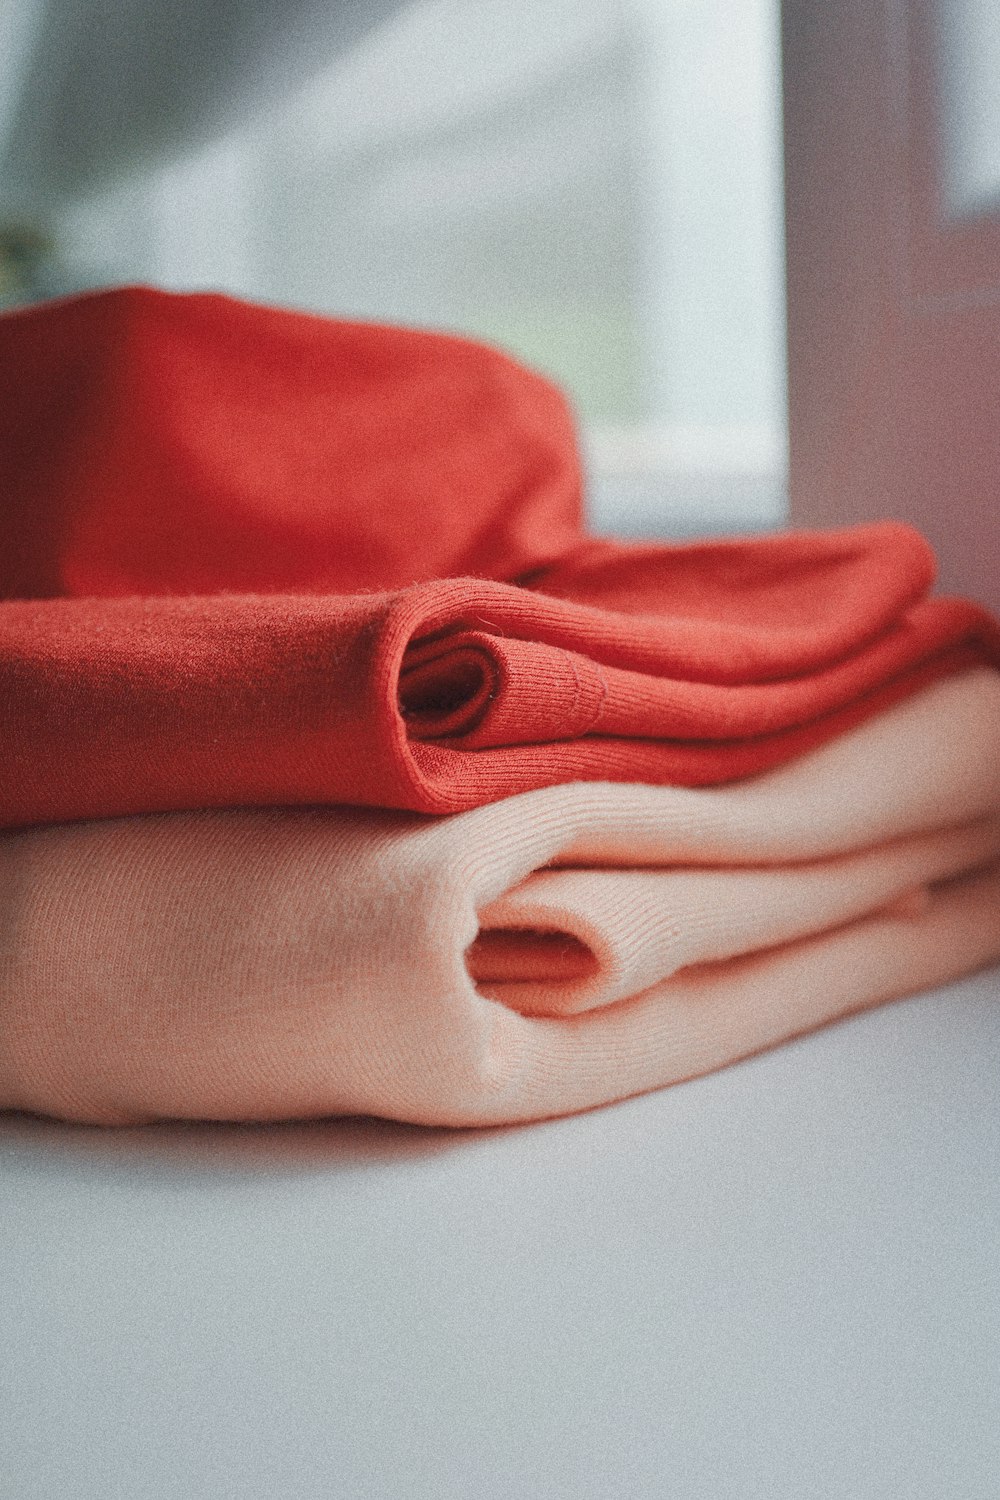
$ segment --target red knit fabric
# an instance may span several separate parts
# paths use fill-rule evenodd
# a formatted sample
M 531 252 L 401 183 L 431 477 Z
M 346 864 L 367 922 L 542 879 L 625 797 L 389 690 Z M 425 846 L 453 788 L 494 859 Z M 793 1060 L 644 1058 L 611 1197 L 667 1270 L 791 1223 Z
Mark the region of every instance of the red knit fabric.
M 934 563 L 923 539 L 901 524 L 682 546 L 636 546 L 585 538 L 581 525 L 579 469 L 571 418 L 557 390 L 496 351 L 458 339 L 259 308 L 220 296 L 180 296 L 130 287 L 0 317 L 0 711 L 0 823 L 10 825 L 204 806 L 344 801 L 447 813 L 555 782 L 596 779 L 697 785 L 748 775 L 799 754 L 937 677 L 1000 656 L 1000 627 L 985 610 L 965 601 L 928 599 Z

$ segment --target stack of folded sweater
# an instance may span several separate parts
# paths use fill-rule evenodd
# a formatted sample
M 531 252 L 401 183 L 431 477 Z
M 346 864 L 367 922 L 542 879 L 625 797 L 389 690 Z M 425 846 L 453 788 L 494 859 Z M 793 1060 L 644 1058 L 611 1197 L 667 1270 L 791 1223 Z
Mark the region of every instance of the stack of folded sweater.
M 557 391 L 498 353 L 458 339 L 277 312 L 214 296 L 175 296 L 133 287 L 0 318 L 0 483 L 4 497 L 0 592 L 0 1105 L 107 1123 L 166 1117 L 260 1119 L 361 1112 L 455 1126 L 525 1120 L 579 1110 L 702 1073 L 854 1010 L 916 991 L 1000 958 L 1000 625 L 976 604 L 929 597 L 934 565 L 924 541 L 900 524 L 680 546 L 631 546 L 585 536 L 573 425 Z

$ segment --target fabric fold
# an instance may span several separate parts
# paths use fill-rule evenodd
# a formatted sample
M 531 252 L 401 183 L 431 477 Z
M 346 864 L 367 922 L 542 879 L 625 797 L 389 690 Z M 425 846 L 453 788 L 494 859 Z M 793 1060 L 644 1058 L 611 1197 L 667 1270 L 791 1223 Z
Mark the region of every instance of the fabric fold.
M 973 602 L 932 598 L 934 557 L 918 534 L 899 524 L 668 546 L 632 545 L 588 537 L 583 523 L 580 467 L 571 412 L 556 387 L 497 351 L 462 338 L 312 317 L 213 295 L 174 295 L 136 286 L 87 295 L 0 316 L 0 827 L 209 807 L 345 803 L 446 814 L 574 780 L 702 786 L 754 775 L 805 753 L 934 681 L 979 663 L 1000 663 L 1000 624 Z
M 905 839 L 853 854 L 776 869 L 557 871 L 538 872 L 480 914 L 480 932 L 467 954 L 467 965 L 481 992 L 528 1015 L 570 1015 L 615 1003 L 638 994 L 692 966 L 710 964 L 793 943 L 877 912 L 922 916 L 928 909 L 929 887 L 1000 860 L 1000 818 L 987 818 L 963 827 Z M 551 963 L 552 938 L 574 946 L 581 972 L 564 974 L 569 953 L 556 951 Z
M 751 775 L 800 755 L 929 683 L 979 662 L 1000 661 L 1000 628 L 984 609 L 960 600 L 918 599 L 883 633 L 851 647 L 852 594 L 796 631 L 749 624 L 730 623 L 716 634 L 717 658 L 701 634 L 704 619 L 680 616 L 666 595 L 662 618 L 617 614 L 483 579 L 424 583 L 400 595 L 22 600 L 0 604 L 0 698 L 4 719 L 0 819 L 4 826 L 211 806 L 351 803 L 447 814 L 533 789 L 580 779 L 700 785 Z M 855 553 L 864 542 L 884 555 L 887 583 L 924 545 L 904 528 L 888 526 L 824 537 L 822 546 L 838 565 L 837 544 Z M 815 572 L 814 539 L 794 533 L 741 544 L 748 561 L 783 559 L 790 603 L 797 594 L 795 557 Z M 733 616 L 738 608 L 697 547 L 678 549 L 677 570 L 703 573 L 703 611 Z
M 535 1119 L 589 1108 L 689 1078 L 841 1017 L 1000 960 L 1000 675 L 981 667 L 939 682 L 791 764 L 733 785 L 699 789 L 582 783 L 542 789 L 442 819 L 365 808 L 238 810 L 116 819 L 8 833 L 0 840 L 0 875 L 7 918 L 0 942 L 0 1105 L 107 1124 L 166 1118 L 267 1119 L 362 1112 L 430 1124 L 483 1125 Z

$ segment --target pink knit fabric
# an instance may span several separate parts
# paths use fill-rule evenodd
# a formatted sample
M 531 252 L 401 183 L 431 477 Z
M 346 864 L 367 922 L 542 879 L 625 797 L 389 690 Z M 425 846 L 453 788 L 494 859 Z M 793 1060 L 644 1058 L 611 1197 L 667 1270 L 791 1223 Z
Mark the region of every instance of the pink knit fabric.
M 541 790 L 443 819 L 361 809 L 238 810 L 136 817 L 7 833 L 0 843 L 0 1105 L 104 1124 L 168 1118 L 269 1119 L 358 1112 L 459 1127 L 525 1120 L 581 1110 L 706 1072 L 845 1014 L 939 983 L 1000 958 L 1000 675 L 980 668 L 937 685 L 794 764 L 741 783 L 706 790 L 583 783 Z

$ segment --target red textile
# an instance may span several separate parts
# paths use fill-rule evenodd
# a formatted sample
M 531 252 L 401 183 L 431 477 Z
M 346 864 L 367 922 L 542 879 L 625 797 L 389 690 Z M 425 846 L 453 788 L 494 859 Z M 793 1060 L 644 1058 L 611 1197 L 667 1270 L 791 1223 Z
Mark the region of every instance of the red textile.
M 0 598 L 0 824 L 9 825 L 216 805 L 352 802 L 446 813 L 554 782 L 597 779 L 700 784 L 748 775 L 799 754 L 938 676 L 1000 656 L 1000 628 L 986 611 L 966 601 L 927 599 L 934 563 L 923 539 L 901 524 L 672 547 L 603 542 L 583 536 L 572 419 L 555 388 L 495 351 L 455 338 L 268 310 L 216 295 L 181 296 L 129 287 L 0 317 Z

